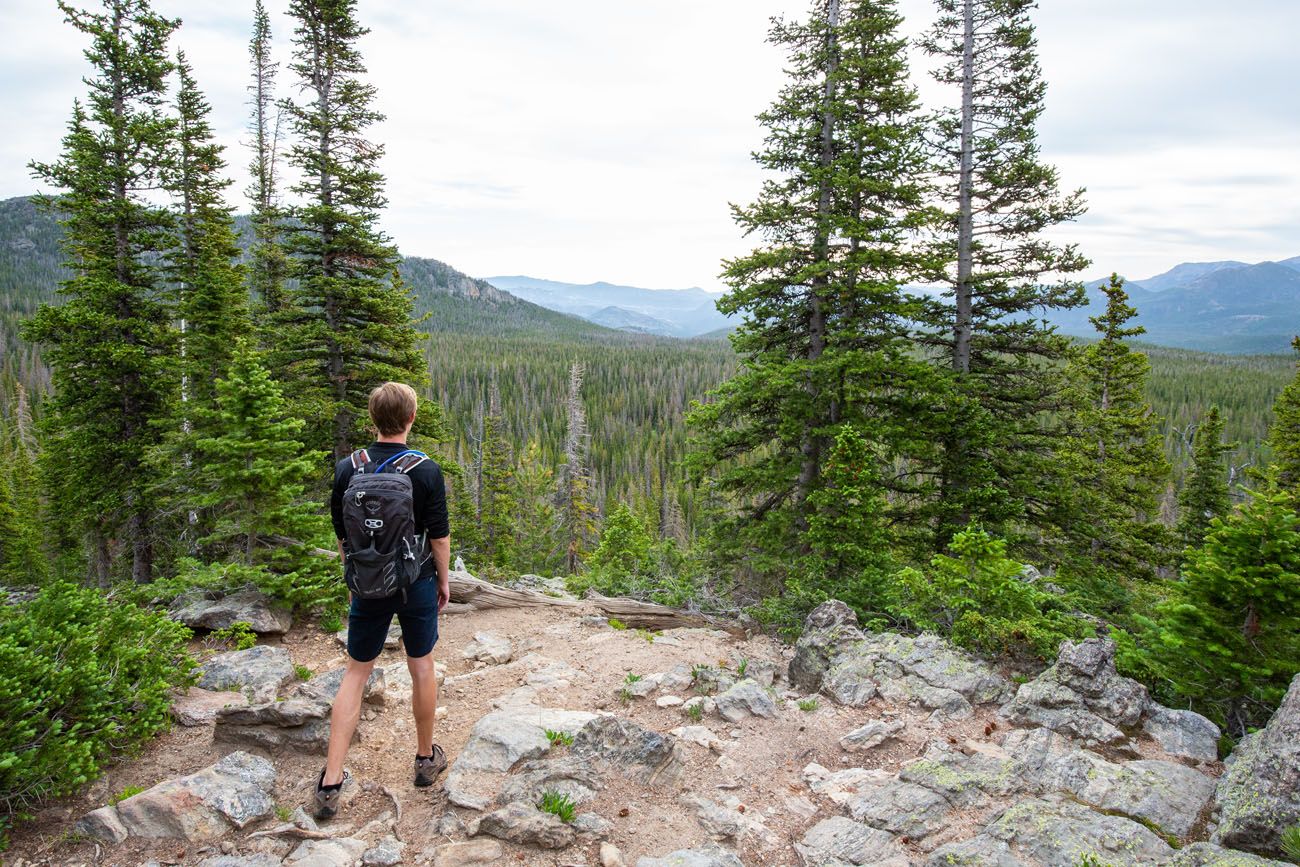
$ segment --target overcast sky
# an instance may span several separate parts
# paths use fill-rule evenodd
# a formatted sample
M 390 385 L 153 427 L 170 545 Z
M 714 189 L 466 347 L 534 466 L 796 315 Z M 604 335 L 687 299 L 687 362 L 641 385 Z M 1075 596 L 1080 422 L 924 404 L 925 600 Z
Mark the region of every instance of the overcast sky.
M 659 288 L 719 287 L 720 261 L 747 249 L 727 206 L 753 198 L 761 176 L 748 157 L 763 137 L 755 118 L 781 84 L 781 55 L 764 41 L 771 15 L 803 15 L 809 4 L 792 0 L 660 0 L 638 4 L 584 0 L 360 0 L 360 18 L 373 31 L 361 45 L 386 119 L 371 135 L 388 148 L 383 163 L 391 203 L 383 223 L 405 253 L 438 258 L 475 276 L 519 274 L 576 282 L 606 281 Z M 1078 242 L 1094 263 L 1089 276 L 1117 271 L 1139 280 L 1183 261 L 1279 259 L 1300 254 L 1300 4 L 1284 0 L 1044 0 L 1035 16 L 1049 98 L 1040 129 L 1044 156 L 1060 168 L 1065 187 L 1087 187 L 1088 215 L 1057 234 Z M 0 0 L 0 31 L 6 34 L 0 65 L 0 110 L 6 121 L 0 141 L 0 197 L 34 191 L 26 162 L 54 158 L 85 68 L 82 36 L 63 23 L 53 0 Z M 155 0 L 159 11 L 185 19 L 174 43 L 186 51 L 210 100 L 238 192 L 246 186 L 247 46 L 252 0 Z M 292 28 L 285 0 L 268 0 L 279 59 L 287 59 Z M 933 17 L 930 0 L 900 0 L 909 33 L 922 31 Z M 932 103 L 945 96 L 916 69 L 923 96 Z M 280 92 L 288 94 L 292 77 L 283 71 Z

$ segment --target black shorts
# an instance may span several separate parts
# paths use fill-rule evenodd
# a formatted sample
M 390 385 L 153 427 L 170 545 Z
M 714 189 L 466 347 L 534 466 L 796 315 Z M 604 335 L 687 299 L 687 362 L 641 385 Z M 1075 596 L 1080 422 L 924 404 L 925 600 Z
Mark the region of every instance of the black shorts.
M 431 652 L 438 638 L 438 582 L 431 577 L 415 581 L 407 590 L 405 604 L 400 593 L 390 598 L 365 600 L 353 596 L 349 612 L 347 648 L 348 656 L 359 662 L 368 662 L 378 657 L 382 650 L 392 618 L 395 614 L 400 622 L 403 643 L 408 657 L 421 658 Z

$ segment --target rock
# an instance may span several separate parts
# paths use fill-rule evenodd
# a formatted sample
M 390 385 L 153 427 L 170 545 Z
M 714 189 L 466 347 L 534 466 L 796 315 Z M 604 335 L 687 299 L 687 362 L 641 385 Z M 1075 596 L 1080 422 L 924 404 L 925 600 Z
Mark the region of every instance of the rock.
M 1284 830 L 1300 821 L 1300 675 L 1296 675 L 1278 709 L 1263 729 L 1243 739 L 1232 756 L 1227 771 L 1219 782 L 1216 799 L 1221 808 L 1220 824 L 1210 840 L 1217 844 L 1267 855 L 1281 852 L 1280 839 Z
M 405 844 L 389 835 L 375 845 L 364 852 L 361 859 L 362 864 L 368 867 L 392 867 L 401 863 Z
M 600 786 L 600 777 L 590 761 L 578 756 L 565 756 L 557 759 L 545 759 L 526 762 L 517 773 L 509 777 L 498 799 L 498 803 L 504 805 L 514 802 L 536 804 L 545 792 L 552 791 L 567 796 L 576 804 L 591 800 Z
M 794 844 L 794 848 L 809 867 L 837 867 L 851 865 L 877 864 L 891 858 L 903 858 L 902 864 L 908 863 L 901 849 L 889 833 L 853 821 L 844 817 L 834 817 L 822 821 L 809 830 L 800 841 Z
M 830 668 L 832 658 L 844 649 L 863 638 L 856 615 L 850 607 L 838 600 L 829 600 L 816 607 L 808 616 L 788 668 L 788 679 L 792 686 L 810 693 L 821 690 L 823 677 Z
M 804 797 L 798 797 L 786 796 L 783 800 L 783 805 L 786 811 L 796 817 L 802 820 L 812 819 L 819 811 L 819 807 L 810 800 Z
M 752 716 L 771 718 L 776 717 L 776 706 L 770 694 L 755 681 L 747 678 L 740 681 L 716 697 L 717 712 L 725 719 L 734 723 Z
M 1218 743 L 1221 733 L 1218 727 L 1208 719 L 1189 710 L 1173 710 L 1151 702 L 1143 719 L 1143 730 L 1169 754 L 1205 762 L 1218 760 Z
M 1170 762 L 1145 760 L 1116 764 L 1086 750 L 1077 750 L 1051 761 L 1037 781 L 1044 789 L 1067 792 L 1083 803 L 1108 813 L 1137 819 L 1166 833 L 1186 838 L 1214 795 L 1215 781 L 1184 765 Z
M 618 691 L 619 697 L 645 698 L 658 689 L 664 676 L 661 672 L 643 676 L 630 681 L 625 679 Z
M 701 696 L 695 696 L 686 700 L 681 707 L 682 711 L 689 715 L 692 711 L 692 709 L 698 706 L 700 717 L 706 716 L 716 710 L 716 701 L 712 698 Z
M 242 752 L 235 752 L 195 774 L 166 781 L 121 802 L 116 807 L 117 817 L 128 834 L 139 837 L 158 838 L 181 838 L 194 842 L 222 839 L 232 828 L 241 829 L 249 823 L 274 811 L 272 789 L 275 779 L 275 767 L 265 759 Z
M 365 841 L 353 838 L 344 837 L 325 840 L 305 840 L 283 861 L 284 867 L 352 867 L 368 848 Z
M 603 716 L 589 720 L 577 734 L 571 749 L 574 755 L 605 761 L 643 784 L 673 781 L 681 771 L 682 763 L 677 756 L 676 739 L 646 729 L 630 720 L 612 716 Z
M 802 770 L 804 779 L 814 793 L 826 797 L 837 805 L 846 804 L 862 790 L 876 787 L 891 779 L 891 775 L 884 771 L 876 769 L 868 770 L 860 768 L 852 768 L 832 773 L 821 765 L 812 762 Z
M 384 644 L 384 649 L 389 650 L 397 649 L 400 645 L 401 639 L 401 634 L 400 623 L 395 621 L 389 625 Z M 347 645 L 348 631 L 346 626 L 335 634 L 336 641 L 345 648 Z
M 966 808 L 982 804 L 986 796 L 1002 796 L 1029 791 L 1036 787 L 1023 777 L 1025 771 L 1014 758 L 1001 748 L 990 744 L 968 741 L 961 750 L 951 749 L 946 742 L 932 743 L 922 757 L 903 766 L 898 776 L 899 780 L 921 786 L 942 796 L 955 807 Z
M 252 631 L 259 634 L 282 635 L 292 627 L 292 614 L 289 606 L 279 603 L 260 591 L 250 590 L 235 593 L 211 599 L 194 599 L 184 596 L 176 601 L 169 612 L 170 617 L 190 627 L 214 630 L 227 628 L 237 622 L 247 623 Z
M 475 632 L 473 641 L 464 647 L 461 654 L 463 658 L 482 661 L 490 665 L 498 665 L 508 663 L 513 656 L 514 651 L 512 642 L 508 639 L 490 632 Z
M 191 686 L 185 693 L 176 697 L 171 705 L 170 712 L 173 718 L 182 726 L 193 727 L 213 724 L 218 711 L 226 707 L 237 706 L 247 706 L 248 698 L 241 693 L 228 691 L 213 691 Z
M 434 867 L 476 867 L 493 864 L 503 858 L 503 847 L 495 840 L 482 839 L 463 842 L 455 842 L 442 845 L 434 849 Z
M 864 786 L 848 802 L 849 811 L 854 819 L 872 827 L 895 834 L 905 835 L 914 840 L 922 839 L 946 826 L 948 814 L 954 807 L 941 795 L 925 787 L 897 779 L 891 779 L 882 783 Z
M 660 688 L 669 692 L 683 692 L 689 690 L 693 687 L 695 680 L 691 667 L 683 663 L 675 666 L 663 674 L 660 680 Z
M 727 839 L 738 840 L 746 836 L 754 835 L 766 838 L 770 836 L 770 832 L 763 825 L 737 810 L 719 805 L 707 799 L 692 795 L 684 795 L 679 800 L 680 804 L 694 812 L 700 824 L 708 834 L 718 840 Z
M 279 867 L 283 863 L 282 859 L 268 853 L 256 853 L 251 855 L 241 856 L 226 854 L 207 858 L 197 863 L 199 867 Z
M 501 776 L 520 760 L 541 758 L 552 748 L 546 730 L 560 731 L 576 736 L 582 726 L 595 718 L 594 714 L 521 705 L 510 709 L 495 711 L 480 718 L 471 731 L 465 745 L 450 768 L 444 786 L 450 800 L 454 805 L 480 810 L 489 805 L 496 795 Z
M 675 851 L 659 858 L 642 857 L 637 860 L 636 867 L 745 867 L 742 861 L 733 853 L 719 846 L 714 845 L 705 847 Z
M 244 707 L 227 708 L 218 713 L 214 730 L 214 741 L 262 749 L 273 752 L 288 750 L 297 752 L 306 751 L 324 754 L 328 749 L 330 705 L 301 699 L 289 699 Z
M 669 733 L 681 741 L 698 745 L 715 752 L 722 752 L 724 748 L 724 742 L 711 730 L 704 726 L 685 726 L 672 729 Z
M 547 849 L 561 849 L 573 844 L 576 834 L 575 830 L 553 814 L 540 811 L 531 804 L 515 802 L 485 815 L 471 829 L 471 836 L 485 834 L 504 840 L 524 845 L 533 845 Z
M 1062 642 L 1056 663 L 1031 682 L 1021 685 L 1014 698 L 1001 709 L 1002 715 L 1017 725 L 1040 725 L 1082 740 L 1089 745 L 1122 743 L 1127 740 L 1126 729 L 1137 725 L 1150 702 L 1145 687 L 1135 681 L 1116 674 L 1114 661 L 1115 646 L 1112 640 L 1092 638 L 1076 643 L 1067 640 Z
M 749 659 L 746 664 L 744 676 L 750 678 L 765 688 L 773 686 L 778 675 L 777 665 L 769 660 Z
M 914 701 L 936 712 L 936 720 L 965 718 L 971 714 L 973 705 L 1007 700 L 1011 693 L 1011 684 L 986 665 L 934 635 L 912 637 L 889 633 L 872 634 L 844 650 L 834 659 L 825 679 L 824 690 L 843 704 L 861 705 L 875 688 L 892 701 Z
M 1037 867 L 1037 865 L 1016 857 L 1006 843 L 982 834 L 972 838 L 943 846 L 935 850 L 926 863 L 927 867 Z
M 1165 867 L 1291 867 L 1288 862 L 1277 861 L 1234 850 L 1226 849 L 1207 842 L 1198 842 L 1186 846 L 1179 850 L 1170 861 L 1166 862 Z
M 842 654 L 823 677 L 821 689 L 839 704 L 848 707 L 863 707 L 880 693 L 874 678 L 876 660 L 872 657 L 853 654 Z
M 901 720 L 889 721 L 882 721 L 878 720 L 869 723 L 847 734 L 840 739 L 840 744 L 843 749 L 849 752 L 856 752 L 869 750 L 881 744 L 887 739 L 902 730 L 905 726 Z
M 596 813 L 592 812 L 584 812 L 576 816 L 573 821 L 573 828 L 580 834 L 588 835 L 595 838 L 602 838 L 612 832 L 614 827 L 613 823 Z
M 288 651 L 282 648 L 260 645 L 244 650 L 218 654 L 207 661 L 200 669 L 201 675 L 197 685 L 202 689 L 215 691 L 236 690 L 244 693 L 252 703 L 273 702 L 280 687 L 295 679 L 294 664 Z
M 1023 856 L 1046 865 L 1075 865 L 1088 856 L 1099 862 L 1123 867 L 1164 862 L 1174 851 L 1165 841 L 1141 824 L 1121 816 L 1108 816 L 1068 800 L 1027 799 L 1006 810 L 985 829 L 983 835 L 1006 844 L 1019 858 Z
M 656 699 L 656 706 L 663 709 L 680 706 L 684 703 L 682 698 L 672 695 L 664 695 Z
M 346 672 L 346 668 L 337 668 L 314 676 L 305 682 L 297 685 L 290 694 L 291 697 L 298 697 L 319 703 L 332 704 Z M 369 675 L 363 691 L 363 702 L 378 705 L 384 705 L 386 697 L 386 669 L 377 666 Z M 409 671 L 407 681 L 409 687 Z
M 701 694 L 716 694 L 725 691 L 735 684 L 737 679 L 732 673 L 728 671 L 706 666 L 694 670 L 693 677 L 694 688 Z
M 115 845 L 121 843 L 127 839 L 128 833 L 120 819 L 114 806 L 105 806 L 86 814 L 73 827 L 74 833 Z
M 620 850 L 612 844 L 607 842 L 602 842 L 599 851 L 599 856 L 601 867 L 626 867 L 626 863 L 623 858 Z

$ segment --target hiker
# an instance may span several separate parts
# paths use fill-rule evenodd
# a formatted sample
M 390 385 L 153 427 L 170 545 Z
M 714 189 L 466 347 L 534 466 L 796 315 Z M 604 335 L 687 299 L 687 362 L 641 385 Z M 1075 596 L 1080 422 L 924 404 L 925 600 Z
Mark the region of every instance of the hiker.
M 378 436 L 373 444 L 337 462 L 330 510 L 349 589 L 347 668 L 333 704 L 327 760 L 315 789 L 315 817 L 331 818 L 337 811 L 343 786 L 349 776 L 343 765 L 358 722 L 364 687 L 383 648 L 393 615 L 398 617 L 412 683 L 412 704 L 417 738 L 413 785 L 429 787 L 446 766 L 444 750 L 432 741 L 438 697 L 432 650 L 438 638 L 437 616 L 449 599 L 449 526 L 441 467 L 421 452 L 408 449 L 406 441 L 416 417 L 417 395 L 410 386 L 390 381 L 374 389 L 369 396 L 369 415 Z

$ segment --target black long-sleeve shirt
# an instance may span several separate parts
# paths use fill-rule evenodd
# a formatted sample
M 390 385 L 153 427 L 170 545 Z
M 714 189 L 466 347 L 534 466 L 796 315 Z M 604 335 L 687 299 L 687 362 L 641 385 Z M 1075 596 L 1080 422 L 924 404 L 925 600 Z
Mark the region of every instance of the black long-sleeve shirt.
M 416 527 L 426 530 L 429 539 L 439 539 L 449 536 L 449 523 L 443 474 L 438 464 L 431 459 L 422 462 L 407 474 L 411 478 Z M 336 465 L 330 505 L 332 520 L 337 539 L 343 540 L 346 536 L 342 513 L 344 492 L 354 472 L 350 457 L 340 460 Z M 375 466 L 409 448 L 399 443 L 375 442 L 365 448 Z M 433 558 L 428 558 L 421 570 L 420 578 L 432 577 L 435 569 Z

